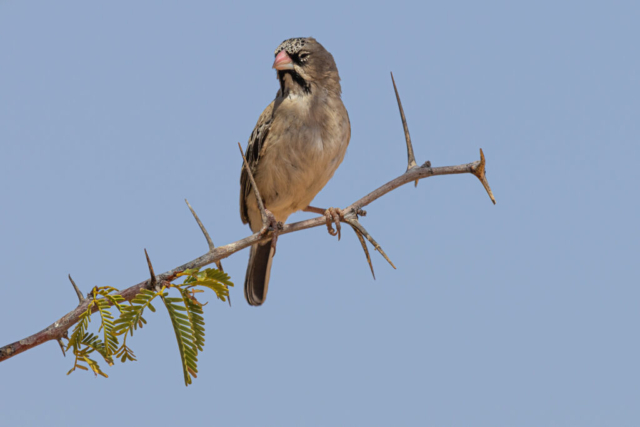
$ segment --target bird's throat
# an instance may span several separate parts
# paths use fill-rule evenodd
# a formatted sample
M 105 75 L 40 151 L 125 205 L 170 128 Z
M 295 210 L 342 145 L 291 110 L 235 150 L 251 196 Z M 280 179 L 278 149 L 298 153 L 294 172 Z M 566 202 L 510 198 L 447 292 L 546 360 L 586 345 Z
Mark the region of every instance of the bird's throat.
M 286 98 L 289 94 L 302 95 L 311 94 L 311 88 L 310 84 L 301 77 L 296 71 L 292 70 L 283 70 L 278 72 L 278 78 L 280 83 L 282 96 Z

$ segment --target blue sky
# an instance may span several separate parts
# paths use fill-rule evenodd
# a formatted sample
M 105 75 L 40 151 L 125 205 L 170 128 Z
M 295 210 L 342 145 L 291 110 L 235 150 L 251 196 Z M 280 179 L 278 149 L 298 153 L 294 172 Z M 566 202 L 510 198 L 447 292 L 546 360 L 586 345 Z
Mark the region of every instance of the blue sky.
M 441 166 L 475 161 L 482 147 L 487 157 L 488 177 L 498 202 L 494 207 L 477 180 L 469 175 L 431 178 L 399 189 L 370 205 L 364 223 L 399 268 L 393 271 L 377 253 L 372 253 L 377 280 L 373 281 L 356 237 L 347 229 L 340 243 L 320 228 L 281 237 L 266 304 L 259 308 L 248 307 L 241 292 L 248 252 L 239 252 L 222 263 L 235 282 L 232 308 L 214 300 L 206 307 L 207 341 L 193 386 L 184 388 L 176 343 L 167 315 L 159 310 L 131 343 L 140 361 L 107 368 L 108 380 L 82 372 L 65 376 L 72 363 L 52 341 L 0 364 L 0 412 L 6 425 L 115 425 L 114 419 L 159 426 L 188 424 L 251 426 L 404 425 L 465 426 L 636 426 L 640 421 L 640 373 L 638 259 L 640 244 L 637 160 L 640 156 L 640 59 L 638 51 L 640 7 L 634 2 L 359 2 L 315 2 L 218 5 L 213 2 L 24 2 L 0 0 L 0 264 L 3 274 L 0 346 L 42 329 L 76 306 L 76 298 L 65 276 L 70 273 L 85 292 L 97 285 L 125 288 L 147 278 L 143 248 L 147 249 L 159 273 L 205 253 L 207 247 L 183 200 L 188 197 L 219 246 L 249 235 L 237 212 L 241 161 L 236 142 L 245 145 L 257 119 L 278 90 L 272 64 L 274 49 L 287 37 L 314 36 L 334 55 L 342 78 L 343 98 L 352 122 L 352 137 L 345 161 L 313 204 L 344 207 L 406 169 L 403 133 L 388 71 L 394 71 L 419 161 Z

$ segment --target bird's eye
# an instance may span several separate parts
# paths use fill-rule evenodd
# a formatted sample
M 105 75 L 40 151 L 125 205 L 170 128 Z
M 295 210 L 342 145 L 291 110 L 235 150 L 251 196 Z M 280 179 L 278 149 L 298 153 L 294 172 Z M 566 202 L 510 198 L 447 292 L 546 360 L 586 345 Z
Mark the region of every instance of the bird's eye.
M 305 61 L 309 56 L 309 53 L 304 52 L 299 54 L 299 58 L 301 61 Z

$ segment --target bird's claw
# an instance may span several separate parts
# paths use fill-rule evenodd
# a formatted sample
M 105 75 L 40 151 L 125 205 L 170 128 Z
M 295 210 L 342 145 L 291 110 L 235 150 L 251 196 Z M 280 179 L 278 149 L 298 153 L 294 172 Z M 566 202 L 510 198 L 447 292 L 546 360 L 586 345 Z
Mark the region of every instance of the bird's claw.
M 341 226 L 340 222 L 344 218 L 342 210 L 337 208 L 329 208 L 325 210 L 324 215 L 326 218 L 326 223 L 329 234 L 333 236 L 337 236 L 340 241 L 341 235 Z M 333 229 L 333 224 L 337 225 L 336 226 L 336 230 Z

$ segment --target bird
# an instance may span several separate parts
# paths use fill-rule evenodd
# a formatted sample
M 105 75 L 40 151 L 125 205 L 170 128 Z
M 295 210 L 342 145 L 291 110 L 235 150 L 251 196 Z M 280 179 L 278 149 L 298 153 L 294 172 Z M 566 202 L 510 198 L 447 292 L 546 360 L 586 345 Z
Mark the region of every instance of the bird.
M 240 182 L 240 214 L 243 224 L 248 223 L 253 233 L 264 230 L 261 212 L 246 168 L 250 169 L 270 220 L 282 225 L 291 214 L 297 211 L 322 212 L 319 208 L 308 206 L 332 177 L 343 160 L 350 140 L 351 130 L 348 113 L 341 99 L 340 77 L 333 56 L 317 41 L 310 36 L 286 39 L 277 47 L 273 64 L 279 84 L 275 99 L 262 112 L 249 139 L 245 155 L 247 165 L 242 167 Z M 251 245 L 244 286 L 245 297 L 249 305 L 260 306 L 266 299 L 275 247 L 274 241 Z M 331 235 L 335 235 L 328 222 L 333 218 L 339 227 L 339 222 L 334 207 L 324 211 Z

